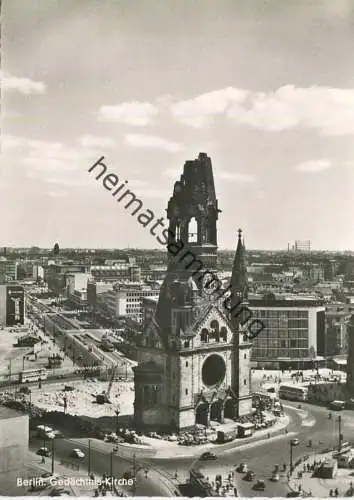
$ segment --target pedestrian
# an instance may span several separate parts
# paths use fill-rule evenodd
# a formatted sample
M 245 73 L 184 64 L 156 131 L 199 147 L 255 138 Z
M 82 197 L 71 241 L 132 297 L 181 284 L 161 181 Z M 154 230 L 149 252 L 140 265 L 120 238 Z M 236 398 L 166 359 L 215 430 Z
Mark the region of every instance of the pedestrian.
M 334 490 L 330 489 L 329 494 L 330 497 L 333 497 L 333 491 Z
M 45 464 L 45 457 L 43 456 L 42 455 L 41 464 Z
M 335 497 L 338 497 L 339 495 L 339 493 L 338 488 L 335 488 L 334 494 L 335 492 Z

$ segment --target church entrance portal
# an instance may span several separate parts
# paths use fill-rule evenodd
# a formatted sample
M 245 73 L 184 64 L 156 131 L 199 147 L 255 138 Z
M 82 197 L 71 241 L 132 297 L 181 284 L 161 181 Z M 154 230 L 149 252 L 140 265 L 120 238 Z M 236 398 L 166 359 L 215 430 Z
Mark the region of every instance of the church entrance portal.
M 210 413 L 210 420 L 216 421 L 221 423 L 222 419 L 222 401 L 220 400 L 216 400 L 211 404 Z
M 235 417 L 235 401 L 231 398 L 230 398 L 226 400 L 224 408 L 224 418 L 230 419 L 234 419 Z
M 203 403 L 199 404 L 196 410 L 196 424 L 200 424 L 206 426 L 208 426 L 209 422 L 209 405 L 206 403 Z

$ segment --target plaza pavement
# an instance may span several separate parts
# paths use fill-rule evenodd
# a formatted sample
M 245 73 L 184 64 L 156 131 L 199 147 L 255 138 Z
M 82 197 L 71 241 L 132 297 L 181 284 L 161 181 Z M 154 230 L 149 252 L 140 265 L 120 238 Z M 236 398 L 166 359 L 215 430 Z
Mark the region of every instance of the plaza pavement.
M 299 491 L 299 486 L 306 493 L 310 492 L 312 497 L 328 498 L 330 490 L 338 489 L 339 497 L 352 496 L 354 495 L 349 494 L 350 486 L 350 482 L 354 483 L 354 471 L 351 469 L 338 468 L 336 477 L 329 479 L 325 479 L 312 477 L 314 471 L 307 472 L 303 472 L 303 466 L 309 464 L 311 465 L 315 462 L 324 461 L 332 458 L 334 451 L 323 454 L 310 456 L 306 461 L 302 461 L 298 466 L 296 466 L 292 475 L 289 480 L 289 487 L 294 491 Z M 302 479 L 298 478 L 299 471 L 303 473 Z
M 254 435 L 248 438 L 240 438 L 228 443 L 217 445 L 210 443 L 202 445 L 182 446 L 175 442 L 171 442 L 164 440 L 160 440 L 153 438 L 143 437 L 144 442 L 148 444 L 156 450 L 156 454 L 154 454 L 154 459 L 164 459 L 172 457 L 192 457 L 197 454 L 212 450 L 223 452 L 227 451 L 231 445 L 233 451 L 240 446 L 269 439 L 268 434 L 271 438 L 280 435 L 284 435 L 284 431 L 290 423 L 290 418 L 286 414 L 284 417 L 280 417 L 279 421 L 271 428 L 256 431 Z

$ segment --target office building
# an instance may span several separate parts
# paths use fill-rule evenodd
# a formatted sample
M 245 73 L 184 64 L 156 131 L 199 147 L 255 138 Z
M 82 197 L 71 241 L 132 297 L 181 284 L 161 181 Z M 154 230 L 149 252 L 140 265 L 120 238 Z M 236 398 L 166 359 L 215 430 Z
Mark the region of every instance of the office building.
M 304 367 L 306 363 L 310 364 L 314 358 L 325 355 L 325 309 L 323 302 L 314 300 L 279 300 L 270 298 L 268 299 L 253 299 L 249 301 L 249 306 L 254 318 L 261 320 L 264 325 L 264 329 L 260 333 L 253 341 L 252 354 L 252 360 L 257 366 L 273 367 L 295 366 L 299 363 Z

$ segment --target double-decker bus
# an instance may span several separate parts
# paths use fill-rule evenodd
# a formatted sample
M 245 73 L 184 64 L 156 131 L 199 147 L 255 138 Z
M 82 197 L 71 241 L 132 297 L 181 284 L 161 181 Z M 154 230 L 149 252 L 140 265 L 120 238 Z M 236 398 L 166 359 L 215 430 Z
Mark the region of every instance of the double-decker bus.
M 47 377 L 47 370 L 43 368 L 37 368 L 39 369 L 34 369 L 24 370 L 20 372 L 20 376 L 19 381 L 20 383 L 33 382 L 41 380 L 45 380 Z
M 279 398 L 288 400 L 293 401 L 306 401 L 308 398 L 308 388 L 306 387 L 293 386 L 281 385 L 279 388 L 278 394 Z

